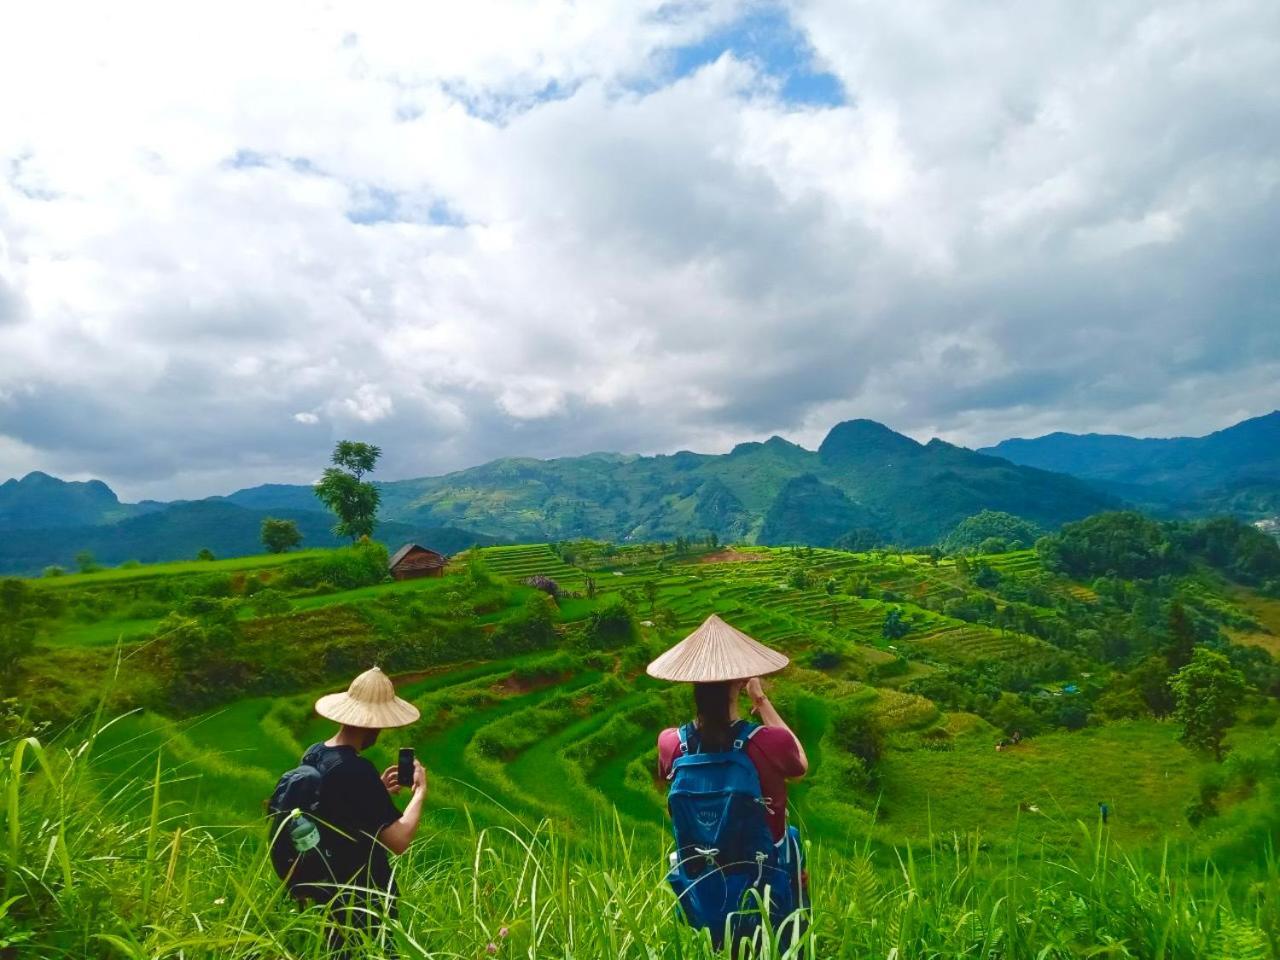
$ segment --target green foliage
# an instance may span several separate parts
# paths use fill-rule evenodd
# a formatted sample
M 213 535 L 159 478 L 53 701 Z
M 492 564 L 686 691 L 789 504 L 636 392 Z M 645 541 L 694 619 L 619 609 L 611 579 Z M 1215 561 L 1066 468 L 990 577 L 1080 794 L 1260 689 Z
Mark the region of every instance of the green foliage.
M 44 568 L 42 572 L 42 577 L 48 578 L 64 576 L 66 572 L 64 568 L 58 565 L 51 565 Z
M 196 559 L 197 561 L 206 562 L 214 561 L 216 558 L 212 551 L 207 548 L 202 548 L 197 554 Z
M 1181 569 L 1181 557 L 1160 524 L 1136 512 L 1114 512 L 1100 514 L 1064 526 L 1059 534 L 1046 536 L 1037 541 L 1036 550 L 1047 567 L 1077 578 L 1088 578 L 1104 574 L 1112 574 L 1126 578 L 1150 578 Z
M 315 488 L 315 495 L 336 515 L 335 535 L 358 540 L 363 537 L 372 537 L 382 494 L 376 485 L 362 478 L 373 470 L 381 452 L 377 446 L 350 441 L 340 441 L 336 446 L 331 459 L 334 466 L 327 468 Z
M 525 604 L 519 616 L 505 621 L 498 626 L 492 636 L 494 653 L 500 657 L 550 648 L 555 645 L 557 638 L 553 617 L 547 599 L 532 596 Z
M 1173 537 L 1186 552 L 1196 555 L 1215 568 L 1244 583 L 1258 584 L 1280 575 L 1280 542 L 1255 527 L 1230 517 L 1217 517 L 1200 522 L 1176 525 L 1172 529 Z
M 1234 722 L 1240 698 L 1245 689 L 1245 678 L 1224 655 L 1199 647 L 1190 662 L 1176 673 L 1169 682 L 1176 699 L 1176 717 L 1183 725 L 1182 738 L 1188 745 L 1211 751 L 1218 760 L 1222 759 L 1223 741 L 1227 728 Z
M 33 650 L 39 626 L 40 605 L 33 591 L 24 581 L 16 579 L 0 579 L 0 662 L 5 668 L 0 673 L 0 696 L 11 694 L 16 691 L 22 671 L 22 662 Z
M 796 565 L 789 570 L 787 577 L 787 585 L 795 589 L 808 589 L 812 583 L 812 576 L 808 570 L 802 565 Z
M 614 650 L 633 640 L 636 634 L 637 628 L 634 616 L 630 608 L 619 600 L 613 599 L 604 602 L 601 606 L 591 612 L 585 626 L 583 637 L 588 649 L 597 650 Z
M 887 611 L 881 629 L 881 636 L 886 639 L 896 640 L 906 636 L 911 631 L 911 624 L 904 619 L 902 609 L 895 606 Z
M 269 553 L 282 553 L 300 545 L 303 539 L 302 535 L 295 520 L 273 518 L 269 517 L 263 519 L 261 529 L 261 541 Z
M 853 702 L 841 705 L 832 713 L 830 740 L 835 746 L 858 759 L 865 770 L 872 771 L 885 753 L 885 732 L 879 719 L 866 703 Z
M 991 723 L 1007 734 L 1018 732 L 1025 736 L 1031 736 L 1039 732 L 1042 726 L 1041 718 L 1032 707 L 1021 697 L 1007 692 L 1000 694 L 998 701 L 988 710 L 987 717 Z
M 288 613 L 292 608 L 292 603 L 281 591 L 273 588 L 264 588 L 254 593 L 254 611 L 259 617 L 272 616 L 278 616 Z
M 387 578 L 388 553 L 384 546 L 374 541 L 361 541 L 349 547 L 324 552 L 315 558 L 291 564 L 280 577 L 281 584 L 289 588 L 314 587 L 325 583 L 334 589 L 348 590 L 380 583 Z
M 992 510 L 984 510 L 963 520 L 938 544 L 947 553 L 975 552 L 986 553 L 1002 553 L 1011 548 L 1011 544 L 1033 544 L 1043 531 L 1035 524 L 1009 513 Z
M 78 571 L 83 574 L 93 573 L 101 568 L 97 563 L 92 552 L 87 550 L 82 550 L 75 555 L 75 561 Z

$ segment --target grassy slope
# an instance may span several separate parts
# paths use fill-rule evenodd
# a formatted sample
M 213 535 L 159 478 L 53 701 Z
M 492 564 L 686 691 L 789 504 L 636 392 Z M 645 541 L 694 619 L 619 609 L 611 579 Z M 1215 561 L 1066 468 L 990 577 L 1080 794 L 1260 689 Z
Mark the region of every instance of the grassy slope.
M 1099 799 L 1108 799 L 1116 813 L 1116 836 L 1142 842 L 1181 829 L 1183 807 L 1194 791 L 1198 763 L 1175 740 L 1171 725 L 1133 723 L 1091 728 L 1079 734 L 1050 734 L 1001 755 L 992 750 L 990 732 L 959 738 L 952 752 L 892 749 L 882 767 L 882 836 L 892 840 L 920 839 L 929 833 L 976 830 L 993 837 L 1007 835 L 1021 808 L 1036 804 L 1034 830 L 1071 843 L 1077 818 L 1091 819 Z M 887 658 L 877 631 L 887 605 L 875 600 L 826 596 L 816 587 L 801 591 L 785 585 L 796 555 L 784 550 L 753 549 L 749 562 L 678 563 L 661 572 L 654 557 L 607 560 L 590 572 L 602 593 L 638 588 L 650 579 L 660 584 L 659 604 L 676 612 L 679 633 L 714 608 L 764 639 L 797 653 L 820 633 L 859 640 L 873 661 Z M 287 742 L 263 727 L 269 701 L 244 700 L 192 721 L 175 724 L 150 715 L 126 718 L 104 738 L 111 773 L 137 773 L 161 743 L 173 761 L 174 800 L 194 801 L 215 819 L 236 820 L 253 811 L 276 774 L 297 759 L 290 747 L 320 739 L 326 726 L 314 721 L 294 731 Z M 528 792 L 522 806 L 528 811 L 559 809 L 562 815 L 596 809 L 596 800 L 572 796 L 560 802 L 559 751 L 576 738 L 593 732 L 625 702 L 558 732 L 513 760 L 508 774 Z M 909 556 L 901 558 L 816 551 L 804 561 L 823 576 L 867 575 L 880 587 L 949 595 L 957 580 L 952 565 L 931 566 Z M 653 734 L 645 734 L 602 761 L 586 780 L 589 788 L 636 822 L 654 823 L 661 807 L 627 780 L 628 768 L 652 755 Z M 471 774 L 461 752 L 473 733 L 521 705 L 536 704 L 548 691 L 536 691 L 489 707 L 428 735 L 418 746 L 436 776 L 466 782 Z M 901 603 L 922 623 L 905 639 L 941 658 L 964 662 L 971 646 L 1024 649 L 997 632 L 946 620 L 908 602 Z M 201 563 L 185 563 L 39 581 L 40 586 L 65 589 L 151 577 L 274 567 L 302 554 Z M 517 580 L 545 572 L 580 590 L 586 581 L 581 571 L 564 563 L 545 546 L 487 548 L 485 561 L 494 572 Z M 403 582 L 295 600 L 296 611 L 405 593 L 434 597 L 453 588 L 450 579 Z M 822 736 L 829 722 L 830 706 L 823 696 L 797 691 L 793 721 L 809 748 L 815 775 L 822 770 Z M 881 697 L 890 722 L 914 729 L 951 722 L 887 692 Z M 405 689 L 414 699 L 501 670 L 502 666 L 444 670 Z M 111 642 L 122 624 L 108 622 L 67 628 L 56 640 L 68 648 Z M 806 807 L 806 785 L 793 792 L 795 814 L 820 836 L 843 836 L 848 827 Z M 994 559 L 1009 574 L 1034 567 L 1034 555 L 1025 552 Z M 581 598 L 564 602 L 565 621 L 583 619 L 595 603 Z M 377 763 L 391 763 L 394 744 L 384 743 L 371 754 Z M 1129 796 L 1135 769 L 1143 779 L 1141 796 Z M 830 625 L 827 610 L 834 603 L 840 607 L 839 626 Z M 657 630 L 644 630 L 655 645 L 670 641 Z M 489 783 L 471 782 L 475 789 L 500 789 Z M 912 663 L 912 676 L 930 667 Z
M 928 835 L 929 829 L 942 835 L 973 830 L 988 838 L 1004 837 L 1017 830 L 1027 837 L 1075 838 L 1077 819 L 1091 823 L 1098 817 L 1097 803 L 1106 801 L 1113 812 L 1112 832 L 1116 839 L 1134 845 L 1188 834 L 1181 808 L 1194 793 L 1198 772 L 1205 764 L 1177 742 L 1177 726 L 1153 721 L 1126 721 L 1074 732 L 1054 732 L 1030 739 L 1015 747 L 998 753 L 987 736 L 963 737 L 951 751 L 891 751 L 880 768 L 885 801 L 881 812 L 885 824 L 904 839 Z

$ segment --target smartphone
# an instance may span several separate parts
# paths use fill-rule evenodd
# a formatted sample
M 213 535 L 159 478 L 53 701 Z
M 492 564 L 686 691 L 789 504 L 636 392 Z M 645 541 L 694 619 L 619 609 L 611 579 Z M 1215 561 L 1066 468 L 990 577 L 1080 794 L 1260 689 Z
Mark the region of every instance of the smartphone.
M 401 748 L 399 752 L 398 769 L 398 784 L 405 789 L 412 789 L 414 781 L 414 750 L 410 748 Z

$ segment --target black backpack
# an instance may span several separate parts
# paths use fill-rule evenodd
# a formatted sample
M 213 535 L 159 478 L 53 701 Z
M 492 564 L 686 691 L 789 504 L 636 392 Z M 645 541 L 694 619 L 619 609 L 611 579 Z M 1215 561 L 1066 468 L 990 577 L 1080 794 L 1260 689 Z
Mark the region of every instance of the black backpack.
M 338 750 L 312 748 L 304 755 L 299 766 L 282 774 L 268 803 L 270 856 L 275 873 L 295 897 L 318 897 L 321 893 L 314 885 L 335 881 L 332 865 L 333 856 L 326 841 L 330 831 L 320 823 L 318 815 L 324 778 L 343 761 L 343 757 Z

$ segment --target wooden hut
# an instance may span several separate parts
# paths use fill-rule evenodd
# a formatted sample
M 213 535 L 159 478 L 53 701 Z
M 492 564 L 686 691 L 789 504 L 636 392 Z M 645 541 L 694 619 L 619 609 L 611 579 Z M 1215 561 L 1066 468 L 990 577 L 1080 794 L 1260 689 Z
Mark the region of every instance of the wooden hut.
M 394 579 L 399 580 L 430 576 L 437 577 L 442 575 L 448 561 L 447 557 L 435 551 L 414 543 L 404 545 L 391 556 L 388 566 L 389 572 Z

